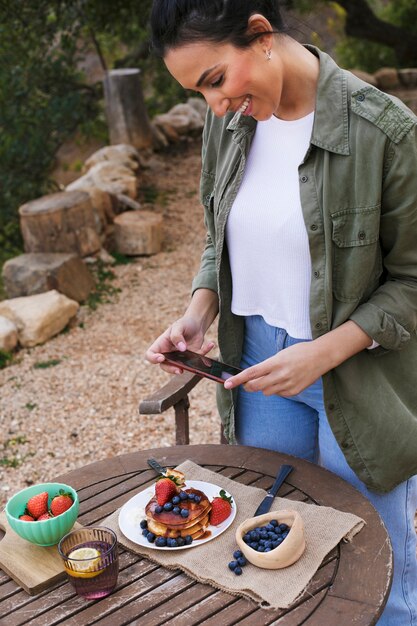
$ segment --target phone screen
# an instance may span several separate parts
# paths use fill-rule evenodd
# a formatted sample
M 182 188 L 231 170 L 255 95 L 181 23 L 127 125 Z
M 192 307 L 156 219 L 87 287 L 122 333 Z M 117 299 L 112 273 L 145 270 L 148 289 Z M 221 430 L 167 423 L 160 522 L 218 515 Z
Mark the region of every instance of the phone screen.
M 241 369 L 226 364 L 212 359 L 208 357 L 189 351 L 173 351 L 164 354 L 166 361 L 187 370 L 216 381 L 222 383 L 226 380 L 242 371 Z

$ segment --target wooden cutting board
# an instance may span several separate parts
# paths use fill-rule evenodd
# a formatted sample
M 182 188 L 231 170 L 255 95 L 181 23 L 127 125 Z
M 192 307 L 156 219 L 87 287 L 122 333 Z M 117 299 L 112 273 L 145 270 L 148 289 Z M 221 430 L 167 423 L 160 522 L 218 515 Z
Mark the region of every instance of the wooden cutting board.
M 0 528 L 6 533 L 0 541 L 0 568 L 12 578 L 30 595 L 36 595 L 58 581 L 65 578 L 65 572 L 62 561 L 59 555 L 57 546 L 43 547 L 28 542 L 15 533 L 8 523 L 5 513 L 0 512 Z M 73 529 L 83 527 L 76 522 Z

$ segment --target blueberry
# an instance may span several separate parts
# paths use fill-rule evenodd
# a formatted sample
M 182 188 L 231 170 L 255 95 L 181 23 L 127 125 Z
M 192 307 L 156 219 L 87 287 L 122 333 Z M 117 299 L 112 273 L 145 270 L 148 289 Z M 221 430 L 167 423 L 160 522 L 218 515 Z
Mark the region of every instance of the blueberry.
M 272 520 L 268 523 L 271 525 L 275 527 L 278 526 L 278 521 L 274 519 L 275 520 Z
M 258 542 L 252 542 L 248 545 L 255 550 L 259 549 L 258 548 L 258 544 L 259 546 Z
M 156 537 L 154 533 L 150 532 L 148 532 L 147 537 L 148 542 L 153 543 L 155 541 L 155 537 Z
M 268 532 L 268 539 L 272 541 L 275 541 L 278 537 L 278 535 L 274 532 Z
M 288 530 L 288 526 L 286 524 L 282 523 L 283 524 L 279 524 L 279 530 L 280 528 L 281 532 L 283 532 L 287 530 Z
M 230 570 L 234 571 L 238 566 L 238 562 L 236 560 L 232 560 L 234 561 L 229 562 L 228 566 Z
M 178 504 L 180 501 L 180 497 L 178 496 L 174 496 L 171 501 L 174 505 Z
M 180 511 L 180 515 L 184 518 L 188 517 L 189 515 L 189 513 L 188 509 L 181 509 Z
M 172 539 L 171 546 L 172 547 L 178 547 L 178 543 L 176 539 Z
M 171 538 L 167 538 L 166 543 L 167 547 L 172 547 L 172 543 L 173 539 Z
M 181 547 L 185 545 L 185 539 L 183 537 L 179 537 L 176 539 L 178 547 Z
M 260 538 L 265 540 L 268 539 L 268 535 L 267 531 L 262 531 L 260 534 Z
M 253 531 L 251 531 L 250 536 L 252 541 L 259 541 L 260 537 L 260 536 L 259 532 Z
M 263 543 L 265 550 L 268 548 L 271 549 L 272 545 L 272 542 L 270 541 L 265 541 L 264 545 Z
M 163 509 L 166 511 L 171 511 L 173 508 L 173 504 L 170 502 L 168 502 L 163 505 Z
M 146 520 L 142 520 L 140 523 L 140 527 L 143 529 L 146 529 L 148 525 Z
M 161 536 L 158 536 L 155 541 L 155 545 L 159 547 L 164 547 L 167 545 L 167 541 L 165 537 Z
M 174 514 L 178 515 L 180 514 L 180 510 L 181 510 L 179 506 L 174 506 L 174 508 L 172 510 Z
M 242 552 L 240 550 L 236 550 L 233 554 L 234 558 L 238 559 L 238 558 L 243 556 Z
M 279 546 L 281 542 L 275 541 L 271 543 L 271 548 L 274 549 Z
M 246 543 L 250 543 L 251 539 L 251 537 L 249 533 L 246 533 L 243 537 L 243 541 Z
M 187 500 L 188 498 L 188 494 L 186 492 L 182 491 L 179 494 L 180 499 L 183 500 Z
M 263 552 L 265 551 L 265 547 L 262 545 L 258 545 L 257 551 L 259 552 Z
M 201 497 L 197 495 L 196 495 L 194 499 L 196 503 L 200 503 L 201 501 Z
M 247 562 L 246 558 L 243 555 L 237 558 L 238 565 L 243 567 L 244 566 L 248 563 Z
M 274 530 L 274 526 L 270 523 L 266 525 L 265 530 L 269 532 L 273 532 Z
M 158 513 L 162 513 L 163 509 L 163 506 L 159 505 L 158 504 L 155 508 L 155 513 L 160 514 Z
M 290 531 L 286 531 L 282 533 L 282 539 L 284 539 L 288 536 L 289 532 Z
M 240 566 L 236 566 L 238 567 L 235 567 L 234 572 L 236 575 L 240 575 L 242 574 L 242 570 Z
M 147 528 L 146 528 L 142 530 L 142 534 L 145 538 L 146 537 L 149 531 L 148 532 Z
M 270 547 L 266 548 L 265 548 L 264 552 L 268 552 L 272 550 L 272 548 Z
M 193 493 L 188 493 L 188 499 L 191 500 L 195 500 L 195 494 Z
M 185 541 L 185 545 L 191 545 L 193 541 L 193 539 L 191 535 L 187 535 L 187 537 L 186 535 L 184 539 Z

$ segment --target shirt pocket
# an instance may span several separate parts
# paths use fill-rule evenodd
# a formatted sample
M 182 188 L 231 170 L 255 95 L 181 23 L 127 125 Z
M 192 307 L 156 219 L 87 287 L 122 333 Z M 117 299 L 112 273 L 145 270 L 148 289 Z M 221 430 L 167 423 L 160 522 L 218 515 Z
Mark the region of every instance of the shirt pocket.
M 333 292 L 336 298 L 341 301 L 359 301 L 371 293 L 377 285 L 378 279 L 382 272 L 381 252 L 379 241 L 380 217 L 380 205 L 370 207 L 346 209 L 335 213 L 331 216 L 332 222 L 333 262 Z

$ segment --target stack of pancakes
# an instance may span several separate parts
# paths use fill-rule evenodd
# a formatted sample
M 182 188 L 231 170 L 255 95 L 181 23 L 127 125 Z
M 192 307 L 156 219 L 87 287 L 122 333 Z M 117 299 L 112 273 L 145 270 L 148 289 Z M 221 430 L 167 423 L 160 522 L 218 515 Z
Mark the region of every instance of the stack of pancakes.
M 209 524 L 209 514 L 211 510 L 211 504 L 206 496 L 202 491 L 191 488 L 183 490 L 187 493 L 192 493 L 200 497 L 201 501 L 198 503 L 193 500 L 182 500 L 180 506 L 182 508 L 188 509 L 189 513 L 187 519 L 170 511 L 163 510 L 161 513 L 156 513 L 155 509 L 158 504 L 155 495 L 147 504 L 145 510 L 148 526 L 148 530 L 152 532 L 156 535 L 172 538 L 185 537 L 189 535 L 195 540 L 203 536 Z

